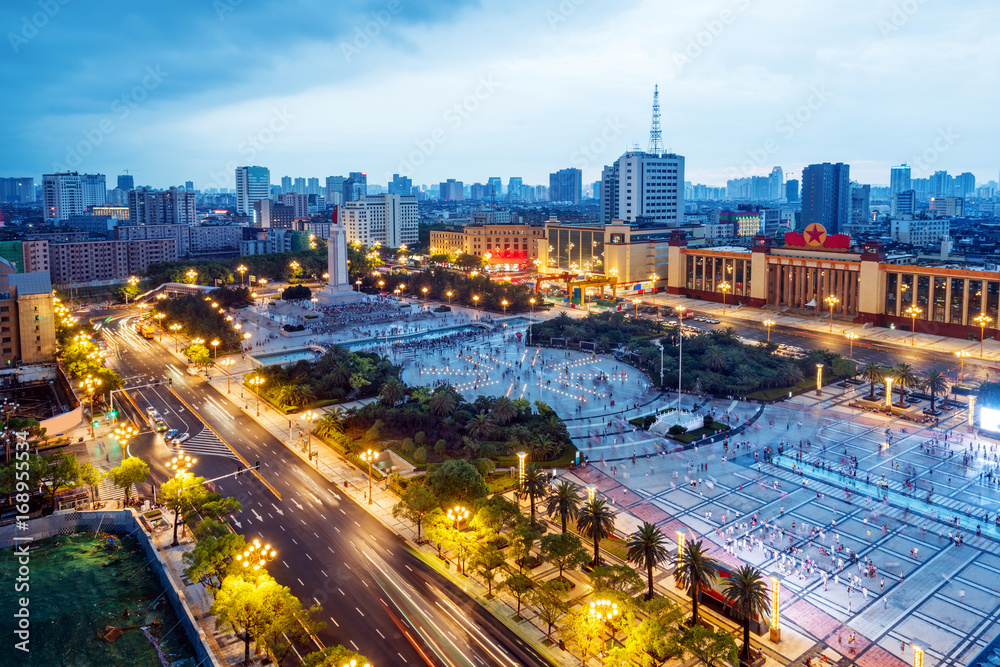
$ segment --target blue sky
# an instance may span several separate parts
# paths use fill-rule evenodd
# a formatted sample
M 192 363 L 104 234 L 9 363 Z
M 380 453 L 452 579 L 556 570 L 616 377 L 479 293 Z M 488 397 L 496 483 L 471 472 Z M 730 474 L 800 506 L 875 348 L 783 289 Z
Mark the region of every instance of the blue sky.
M 3 176 L 35 176 L 65 167 L 114 176 L 129 168 L 139 183 L 163 187 L 193 179 L 197 187 L 232 187 L 234 165 L 259 164 L 270 168 L 274 183 L 283 175 L 313 177 L 365 170 L 371 183 L 385 183 L 395 171 L 427 184 L 450 178 L 485 182 L 489 176 L 521 176 L 526 183 L 547 183 L 548 172 L 570 166 L 581 167 L 588 182 L 628 147 L 647 145 L 653 84 L 660 84 L 664 144 L 687 158 L 687 180 L 721 186 L 732 177 L 767 173 L 776 164 L 794 177 L 811 162 L 844 161 L 860 182 L 888 183 L 888 166 L 907 161 L 921 177 L 937 169 L 974 172 L 979 182 L 998 179 L 996 112 L 1000 95 L 1000 6 L 985 1 L 855 0 L 821 3 L 798 0 L 619 0 L 377 0 L 373 2 L 178 0 L 168 3 L 66 0 L 7 0 L 0 7 L 5 36 L 0 65 L 7 99 L 0 111 Z

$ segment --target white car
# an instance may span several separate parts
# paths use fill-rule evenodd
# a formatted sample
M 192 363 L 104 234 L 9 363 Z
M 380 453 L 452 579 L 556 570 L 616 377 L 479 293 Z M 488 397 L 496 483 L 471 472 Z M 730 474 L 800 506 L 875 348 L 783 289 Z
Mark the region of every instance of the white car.
M 185 432 L 178 435 L 173 438 L 172 443 L 176 445 L 184 442 L 190 438 L 190 434 Z

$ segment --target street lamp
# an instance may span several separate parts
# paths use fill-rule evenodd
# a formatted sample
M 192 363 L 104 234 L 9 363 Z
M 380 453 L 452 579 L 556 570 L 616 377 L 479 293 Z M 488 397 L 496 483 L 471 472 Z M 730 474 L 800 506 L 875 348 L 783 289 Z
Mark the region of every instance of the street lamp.
M 849 341 L 850 348 L 850 360 L 853 361 L 853 347 L 854 341 L 858 339 L 859 335 L 853 332 L 848 332 L 850 333 L 845 334 Z
M 506 310 L 509 303 L 506 299 L 501 300 L 501 304 L 503 307 L 504 315 L 506 315 Z
M 210 344 L 213 348 L 213 358 L 217 358 L 217 349 L 220 342 L 218 339 L 213 339 Z
M 252 544 L 248 545 L 247 549 L 241 554 L 237 554 L 235 557 L 236 562 L 245 568 L 249 568 L 255 571 L 265 567 L 267 563 L 274 560 L 276 556 L 276 551 L 269 544 L 261 545 L 260 540 L 255 538 Z
M 359 455 L 360 459 L 368 464 L 368 479 L 369 483 L 368 500 L 368 504 L 373 504 L 372 491 L 372 472 L 371 467 L 373 462 L 379 457 L 373 450 L 370 449 Z
M 173 332 L 173 336 L 175 340 L 175 353 L 179 352 L 178 351 L 178 342 L 177 331 L 182 328 L 182 325 L 178 323 L 174 323 L 168 328 Z
M 518 472 L 518 488 L 523 490 L 526 474 L 526 466 L 525 468 L 527 453 L 521 450 L 517 455 L 519 461 Z M 517 496 L 519 507 L 520 505 L 520 495 Z
M 914 658 L 913 667 L 924 667 L 924 661 L 925 651 L 923 647 L 919 644 L 915 642 L 911 642 L 912 647 L 914 652 Z
M 617 604 L 607 599 L 599 599 L 591 602 L 590 607 L 590 615 L 600 621 L 602 626 L 602 665 L 603 663 L 603 655 L 606 651 L 606 622 L 611 620 L 618 615 L 619 612 Z
M 249 345 L 249 341 L 252 336 L 252 334 L 248 332 L 247 332 L 243 334 L 243 338 L 245 342 Z M 241 344 L 241 348 L 242 350 L 242 346 Z
M 891 405 L 892 385 L 895 379 L 891 376 L 884 378 L 886 389 L 886 406 L 887 412 L 891 412 Z
M 781 577 L 778 575 L 771 575 L 771 617 L 770 640 L 773 642 L 780 642 L 781 637 L 780 620 L 780 597 Z
M 596 486 L 592 484 L 586 487 L 588 503 L 593 502 L 596 494 Z
M 379 280 L 378 283 L 377 283 L 381 291 L 385 284 L 385 281 L 383 280 Z
M 194 284 L 198 274 L 198 272 L 193 269 L 191 269 L 186 272 L 187 279 L 188 278 L 192 284 Z
M 256 375 L 247 380 L 248 383 L 255 387 L 256 401 L 256 417 L 260 416 L 259 408 L 260 386 L 266 382 L 266 378 Z
M 816 392 L 817 396 L 822 396 L 822 389 L 823 369 L 824 365 L 817 362 L 816 366 L 817 370 L 816 385 Z
M 120 446 L 124 449 L 130 439 L 139 433 L 137 430 L 130 422 L 124 422 L 116 428 L 112 434 L 114 438 L 118 441 Z
M 723 294 L 723 316 L 725 315 L 726 301 L 726 293 L 732 289 L 732 285 L 727 281 L 723 281 L 718 286 L 720 290 Z
M 156 313 L 154 316 L 158 321 L 160 325 L 159 337 L 159 341 L 162 342 L 162 335 L 164 327 L 162 320 L 166 317 L 166 313 Z
M 478 312 L 478 302 L 480 298 L 478 295 L 473 295 L 472 298 L 474 302 L 475 307 Z
M 453 293 L 450 289 L 446 293 L 447 298 L 448 296 L 449 301 L 449 305 L 452 303 L 452 299 Z
M 655 283 L 659 280 L 659 276 L 655 273 L 653 273 L 649 275 L 649 279 L 652 284 L 652 291 L 654 294 L 656 290 Z
M 635 309 L 635 317 L 638 318 L 638 305 L 640 304 L 641 300 L 638 298 L 633 298 L 632 301 L 633 304 Z
M 246 266 L 242 264 L 238 266 L 236 270 L 241 274 L 241 289 L 244 285 L 244 275 L 248 269 L 247 268 Z
M 830 295 L 823 300 L 829 305 L 830 311 L 830 326 L 829 331 L 832 333 L 834 308 L 837 303 L 839 303 L 839 299 L 834 295 Z
M 775 325 L 775 321 L 769 319 L 763 320 L 763 324 L 767 329 L 767 343 L 770 343 L 770 338 L 771 328 Z
M 135 287 L 139 282 L 139 278 L 135 276 L 132 276 L 128 278 L 127 282 L 131 287 Z M 126 309 L 128 306 L 129 290 L 126 288 L 125 292 L 126 302 Z
M 993 320 L 988 315 L 984 314 L 980 314 L 973 320 L 976 324 L 980 326 L 981 330 L 981 344 L 980 357 L 983 358 L 984 354 L 983 349 L 985 326 L 989 325 Z
M 360 292 L 360 288 L 362 284 L 362 280 L 360 279 L 358 279 L 355 283 L 357 287 L 357 291 Z
M 175 456 L 164 465 L 167 469 L 175 472 L 175 476 L 180 476 L 189 472 L 190 468 L 198 461 L 189 455 L 185 454 L 183 450 L 178 449 Z
M 230 369 L 232 365 L 236 363 L 234 359 L 230 358 L 225 358 L 217 363 L 226 367 L 227 373 L 227 394 L 231 394 L 230 387 Z
M 923 311 L 919 307 L 915 306 L 911 306 L 906 309 L 905 313 L 911 317 L 911 347 L 915 346 L 915 323 L 916 319 Z
M 428 287 L 424 286 L 421 290 L 425 299 L 427 298 L 428 291 Z
M 307 423 L 307 459 L 311 462 L 311 433 L 312 429 L 311 426 L 312 422 L 318 418 L 319 414 L 310 410 L 300 416 Z
M 960 367 L 959 382 L 962 382 L 964 374 L 964 364 L 965 358 L 970 357 L 972 354 L 965 350 L 961 350 L 956 352 L 955 351 L 955 355 L 960 358 Z
M 675 307 L 678 318 L 678 389 L 677 412 L 677 423 L 680 423 L 682 392 L 682 355 L 683 333 L 683 314 L 687 308 L 683 306 Z
M 686 535 L 684 531 L 678 530 L 676 531 L 677 543 L 677 568 L 679 569 L 681 565 L 685 548 Z M 675 585 L 678 589 L 682 587 L 680 580 L 675 571 Z

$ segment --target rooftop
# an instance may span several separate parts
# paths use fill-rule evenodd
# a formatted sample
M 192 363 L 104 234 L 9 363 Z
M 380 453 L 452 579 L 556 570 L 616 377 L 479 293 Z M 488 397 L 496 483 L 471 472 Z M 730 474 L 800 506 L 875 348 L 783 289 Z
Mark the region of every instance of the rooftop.
M 19 297 L 23 296 L 39 294 L 52 294 L 52 283 L 48 272 L 32 272 L 9 275 L 9 284 L 12 289 Z

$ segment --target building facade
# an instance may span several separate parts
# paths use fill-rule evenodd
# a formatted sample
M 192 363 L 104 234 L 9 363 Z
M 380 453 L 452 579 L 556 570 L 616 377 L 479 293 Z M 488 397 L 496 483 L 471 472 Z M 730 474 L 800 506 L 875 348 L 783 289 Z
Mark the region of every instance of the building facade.
M 0 293 L 0 366 L 9 367 L 23 364 L 54 363 L 57 349 L 56 343 L 52 285 L 47 272 L 15 273 L 6 277 L 7 291 Z
M 615 220 L 621 220 L 626 223 L 652 227 L 657 226 L 676 227 L 684 222 L 684 179 L 685 157 L 671 153 L 653 154 L 640 151 L 627 152 L 612 165 L 604 168 L 601 185 L 601 224 L 608 224 Z
M 836 234 L 846 231 L 850 218 L 851 202 L 852 195 L 849 176 L 849 165 L 841 163 L 824 163 L 811 165 L 803 169 L 802 180 L 802 209 L 801 224 L 804 229 L 812 224 L 822 225 L 829 233 Z
M 140 225 L 192 225 L 197 223 L 196 193 L 173 187 L 168 190 L 158 191 L 144 188 L 128 191 L 128 214 L 127 218 L 131 224 Z
M 579 204 L 582 199 L 582 171 L 577 168 L 567 168 L 550 174 L 549 181 L 549 201 L 564 202 L 572 204 Z
M 45 174 L 42 181 L 43 215 L 45 222 L 57 225 L 73 215 L 80 215 L 84 213 L 81 177 L 76 171 L 67 173 Z
M 434 254 L 449 254 L 453 256 L 467 254 L 481 258 L 489 265 L 500 270 L 515 271 L 527 263 L 539 258 L 539 247 L 545 243 L 546 228 L 539 225 L 515 224 L 475 224 L 462 227 L 450 227 L 444 230 L 432 230 L 430 240 Z
M 131 275 L 146 270 L 151 263 L 178 260 L 177 241 L 171 238 L 144 240 L 103 240 L 48 244 L 50 259 L 50 273 L 53 285 L 62 287 L 121 283 Z
M 248 217 L 254 214 L 254 202 L 264 199 L 269 199 L 271 195 L 270 188 L 270 176 L 268 168 L 257 166 L 236 167 L 235 177 L 236 187 L 236 208 L 238 214 Z

